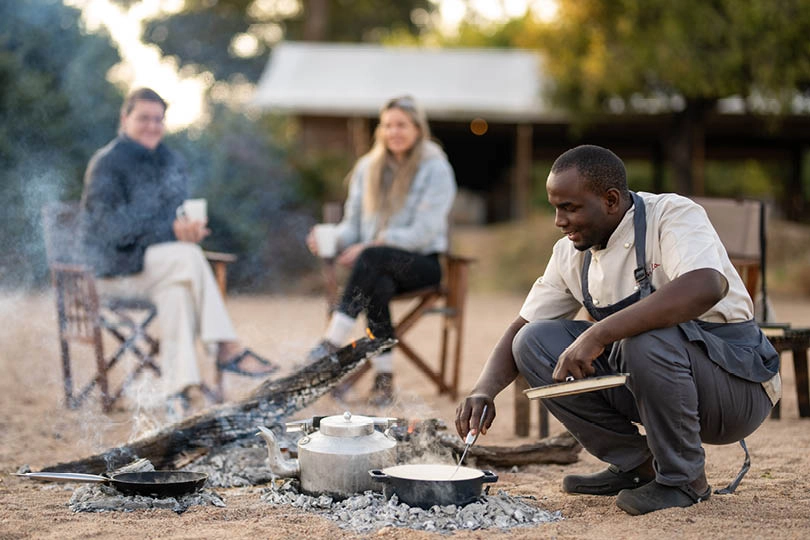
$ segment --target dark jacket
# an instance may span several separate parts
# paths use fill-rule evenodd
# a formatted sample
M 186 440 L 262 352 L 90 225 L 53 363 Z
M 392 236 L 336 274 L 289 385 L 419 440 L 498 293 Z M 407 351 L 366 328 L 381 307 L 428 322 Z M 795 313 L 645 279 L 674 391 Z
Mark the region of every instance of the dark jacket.
M 172 228 L 176 210 L 187 197 L 187 180 L 182 160 L 162 143 L 154 150 L 149 150 L 125 136 L 119 136 L 94 154 L 89 163 L 85 176 L 85 188 L 82 200 L 80 224 L 86 262 L 93 268 L 99 277 L 110 277 L 142 272 L 144 253 L 149 245 L 176 240 Z

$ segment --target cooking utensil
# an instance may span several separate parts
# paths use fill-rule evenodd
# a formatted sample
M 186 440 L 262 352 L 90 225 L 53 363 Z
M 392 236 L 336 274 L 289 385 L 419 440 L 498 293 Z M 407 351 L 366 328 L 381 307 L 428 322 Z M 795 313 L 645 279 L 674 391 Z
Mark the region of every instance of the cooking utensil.
M 548 385 L 530 388 L 523 391 L 529 399 L 542 399 L 560 397 L 598 390 L 606 389 L 620 386 L 625 384 L 629 375 L 625 373 L 619 373 L 617 374 L 589 377 L 581 379 L 573 379 L 573 377 L 566 377 L 565 382 L 556 383 Z
M 496 482 L 499 476 L 488 470 L 483 471 L 466 467 L 459 468 L 457 474 L 453 465 L 429 464 L 411 464 L 391 467 L 380 470 L 370 470 L 369 474 L 373 480 L 383 483 L 383 493 L 387 499 L 396 494 L 400 501 L 408 505 L 429 509 L 435 505 L 450 505 L 463 506 L 479 499 L 482 491 L 482 484 Z
M 369 490 L 379 490 L 380 486 L 369 478 L 367 474 L 370 469 L 386 467 L 394 464 L 396 459 L 396 440 L 387 430 L 384 434 L 374 429 L 376 425 L 389 425 L 389 420 L 352 414 L 348 411 L 341 415 L 318 418 L 318 429 L 310 433 L 306 424 L 302 424 L 302 430 L 308 434 L 297 442 L 298 459 L 287 459 L 280 454 L 275 436 L 271 430 L 259 425 L 259 435 L 264 439 L 268 448 L 268 466 L 273 473 L 280 477 L 299 477 L 302 491 L 309 494 L 327 494 L 337 498 L 344 498 Z
M 207 474 L 203 473 L 186 471 L 149 471 L 141 472 L 120 473 L 109 476 L 78 473 L 65 473 L 35 472 L 16 475 L 40 481 L 102 483 L 110 485 L 123 493 L 158 497 L 160 498 L 181 495 L 195 492 L 202 488 L 207 479 Z
M 476 442 L 481 430 L 483 423 L 487 410 L 487 404 L 485 404 L 483 408 L 476 433 L 474 434 L 470 431 L 467 435 L 465 439 L 465 447 L 463 452 L 457 464 L 456 470 L 451 477 L 453 477 L 460 467 L 470 447 Z

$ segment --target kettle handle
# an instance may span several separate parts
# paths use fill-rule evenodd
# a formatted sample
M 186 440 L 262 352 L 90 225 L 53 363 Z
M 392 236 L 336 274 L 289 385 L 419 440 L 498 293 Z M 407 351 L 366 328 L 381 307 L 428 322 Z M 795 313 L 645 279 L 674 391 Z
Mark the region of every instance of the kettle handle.
M 371 476 L 372 480 L 379 482 L 387 483 L 389 481 L 390 477 L 379 469 L 373 469 L 368 471 L 370 476 Z

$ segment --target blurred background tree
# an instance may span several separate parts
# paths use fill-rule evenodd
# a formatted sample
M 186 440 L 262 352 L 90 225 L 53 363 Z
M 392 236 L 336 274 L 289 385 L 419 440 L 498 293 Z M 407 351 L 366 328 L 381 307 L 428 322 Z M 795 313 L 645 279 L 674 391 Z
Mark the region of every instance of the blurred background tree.
M 692 0 L 673 2 L 666 0 L 556 0 L 557 9 L 554 17 L 543 21 L 530 9 L 521 16 L 497 22 L 483 20 L 467 0 L 467 15 L 450 35 L 438 29 L 412 39 L 397 36 L 407 42 L 445 46 L 512 47 L 539 50 L 549 82 L 546 89 L 551 101 L 568 113 L 575 128 L 622 113 L 672 115 L 676 121 L 665 146 L 671 166 L 664 183 L 677 193 L 769 197 L 778 198 L 784 214 L 791 220 L 806 220 L 810 209 L 810 179 L 783 166 L 765 165 L 750 160 L 738 163 L 706 163 L 704 130 L 708 115 L 715 113 L 720 99 L 737 97 L 743 108 L 739 112 L 769 119 L 771 129 L 777 130 L 784 115 L 810 112 L 810 42 L 806 38 L 810 29 L 810 3 L 804 0 L 718 0 L 711 2 Z
M 229 268 L 229 281 L 232 290 L 271 291 L 309 291 L 315 286 L 308 272 L 317 270 L 317 262 L 305 247 L 305 235 L 315 222 L 309 198 L 303 189 L 299 173 L 290 166 L 290 158 L 280 141 L 284 127 L 277 118 L 252 119 L 222 104 L 214 105 L 210 121 L 203 130 L 191 128 L 166 137 L 167 144 L 185 157 L 188 165 L 191 194 L 209 199 L 209 227 L 213 234 L 202 243 L 205 248 L 238 254 L 239 260 Z
M 0 281 L 15 287 L 43 280 L 46 272 L 39 220 L 40 207 L 47 201 L 62 198 L 77 198 L 81 192 L 83 172 L 90 154 L 115 135 L 121 98 L 117 90 L 106 78 L 108 70 L 121 59 L 106 33 L 86 34 L 82 28 L 79 11 L 56 2 L 43 0 L 22 0 L 13 2 L 0 2 L 0 197 L 3 207 L 0 217 Z
M 777 115 L 790 112 L 797 96 L 810 97 L 810 42 L 806 38 L 810 29 L 810 6 L 805 0 L 718 0 L 714 1 L 622 0 L 607 2 L 596 0 L 558 0 L 558 20 L 527 26 L 526 32 L 516 37 L 515 44 L 544 50 L 545 68 L 553 81 L 552 95 L 558 103 L 582 115 L 629 112 L 646 113 L 675 113 L 679 119 L 668 146 L 674 168 L 676 190 L 682 193 L 701 194 L 705 193 L 704 170 L 704 127 L 707 115 L 714 110 L 718 100 L 733 96 L 741 97 L 747 113 Z
M 275 43 L 282 39 L 293 40 L 347 42 L 379 42 L 392 33 L 418 34 L 422 28 L 414 22 L 413 13 L 430 13 L 436 6 L 428 0 L 399 0 L 395 2 L 375 0 L 186 0 L 183 9 L 176 13 L 165 13 L 149 21 L 144 32 L 144 41 L 158 46 L 164 55 L 176 57 L 180 65 L 211 72 L 217 80 L 257 82 L 267 62 L 267 54 Z

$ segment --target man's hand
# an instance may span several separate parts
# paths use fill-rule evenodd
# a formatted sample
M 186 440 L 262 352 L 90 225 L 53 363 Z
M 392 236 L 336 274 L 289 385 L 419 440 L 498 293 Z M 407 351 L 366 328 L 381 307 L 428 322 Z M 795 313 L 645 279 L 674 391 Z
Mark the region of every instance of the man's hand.
M 552 376 L 555 381 L 560 382 L 565 381 L 567 376 L 571 376 L 578 380 L 595 374 L 595 369 L 592 364 L 595 359 L 604 352 L 605 346 L 595 336 L 596 332 L 591 332 L 592 327 L 584 332 L 567 348 L 563 352 L 559 358 Z
M 470 431 L 477 432 L 484 434 L 491 425 L 496 415 L 494 401 L 493 399 L 485 394 L 474 394 L 469 396 L 457 406 L 455 423 L 457 431 L 460 437 L 464 439 Z M 487 406 L 487 411 L 482 424 L 478 425 L 484 406 Z
M 191 221 L 186 218 L 182 217 L 175 220 L 172 227 L 177 240 L 182 242 L 199 243 L 212 232 L 206 227 L 206 223 L 199 221 Z

